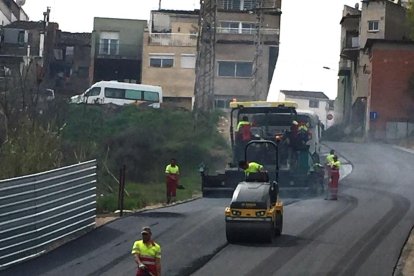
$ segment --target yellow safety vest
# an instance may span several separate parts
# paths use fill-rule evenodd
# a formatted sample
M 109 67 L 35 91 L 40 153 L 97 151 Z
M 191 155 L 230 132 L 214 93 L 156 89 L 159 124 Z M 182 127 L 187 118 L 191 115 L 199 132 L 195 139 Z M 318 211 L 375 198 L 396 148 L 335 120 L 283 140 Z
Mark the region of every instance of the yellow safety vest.
M 236 132 L 237 131 L 239 131 L 241 127 L 246 125 L 250 125 L 250 122 L 246 121 L 240 121 L 237 126 Z
M 143 240 L 139 240 L 135 242 L 134 243 L 131 254 L 139 254 L 140 256 L 141 261 L 146 265 L 155 265 L 155 259 L 160 259 L 161 257 L 161 249 L 160 245 L 152 241 L 148 245 L 143 242 Z
M 331 164 L 331 168 L 334 169 L 339 170 L 341 165 L 341 164 L 339 160 L 335 161 L 334 160 Z
M 333 161 L 333 159 L 334 155 L 332 154 L 328 154 L 328 156 L 326 158 L 326 162 L 329 166 Z
M 165 173 L 168 174 L 179 174 L 179 169 L 178 165 L 175 165 L 174 167 L 170 164 L 166 166 Z
M 251 173 L 255 173 L 260 172 L 260 171 L 263 167 L 263 166 L 255 162 L 250 162 L 248 167 L 249 168 L 245 169 L 245 174 L 248 175 Z

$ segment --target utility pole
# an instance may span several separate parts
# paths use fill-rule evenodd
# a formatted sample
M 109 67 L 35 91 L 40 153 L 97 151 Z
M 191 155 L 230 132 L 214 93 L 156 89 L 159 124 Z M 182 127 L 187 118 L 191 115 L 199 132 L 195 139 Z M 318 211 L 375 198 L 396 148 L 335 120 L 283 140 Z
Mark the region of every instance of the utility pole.
M 161 10 L 161 6 L 162 0 L 159 0 L 159 10 Z
M 194 109 L 197 111 L 209 111 L 214 109 L 214 94 L 215 72 L 215 57 L 216 35 L 216 24 L 217 4 L 217 0 L 200 0 L 199 29 L 198 33 L 197 48 L 196 74 L 195 91 L 195 98 Z
M 264 82 L 264 75 L 266 74 L 266 70 L 264 70 L 263 62 L 264 54 L 264 34 L 268 35 L 268 31 L 264 28 L 265 26 L 265 16 L 266 12 L 281 12 L 278 10 L 276 0 L 256 0 L 256 4 L 255 11 L 256 17 L 255 34 L 254 39 L 255 51 L 253 60 L 252 77 L 253 77 L 252 82 L 251 90 L 254 100 L 265 100 L 264 97 L 267 96 L 268 90 L 268 84 Z

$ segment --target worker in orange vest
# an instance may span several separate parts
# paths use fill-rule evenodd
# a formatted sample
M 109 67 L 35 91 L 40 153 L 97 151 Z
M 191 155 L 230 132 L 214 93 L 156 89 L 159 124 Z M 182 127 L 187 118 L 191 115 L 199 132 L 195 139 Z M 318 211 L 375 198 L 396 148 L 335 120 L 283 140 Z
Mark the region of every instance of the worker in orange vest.
M 142 239 L 134 242 L 133 247 L 131 252 L 134 256 L 135 261 L 138 266 L 136 276 L 161 276 L 161 249 L 160 245 L 155 242 L 152 238 L 152 233 L 150 227 L 147 226 L 142 228 L 141 235 L 142 235 Z

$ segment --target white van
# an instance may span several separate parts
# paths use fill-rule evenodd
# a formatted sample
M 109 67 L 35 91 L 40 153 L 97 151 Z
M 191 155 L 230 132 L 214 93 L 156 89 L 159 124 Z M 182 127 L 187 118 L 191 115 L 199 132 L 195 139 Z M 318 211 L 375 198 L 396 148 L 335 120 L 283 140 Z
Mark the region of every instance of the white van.
M 146 85 L 120 82 L 116 81 L 100 81 L 93 85 L 82 94 L 71 97 L 70 103 L 103 104 L 111 103 L 117 105 L 136 104 L 149 106 L 155 108 L 160 108 L 160 104 L 162 103 L 162 88 L 159 86 Z

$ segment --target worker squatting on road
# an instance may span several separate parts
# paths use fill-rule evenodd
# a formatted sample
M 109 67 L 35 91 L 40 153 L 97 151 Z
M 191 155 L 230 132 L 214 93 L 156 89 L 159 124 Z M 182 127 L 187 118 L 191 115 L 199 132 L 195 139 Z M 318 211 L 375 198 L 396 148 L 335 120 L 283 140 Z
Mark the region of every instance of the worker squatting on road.
M 340 175 L 339 172 L 341 164 L 339 160 L 338 159 L 337 155 L 334 155 L 333 158 L 332 162 L 330 164 L 330 177 L 328 187 L 328 194 L 326 199 L 331 200 L 337 200 L 338 196 L 338 192 L 339 180 Z
M 263 171 L 263 166 L 255 162 L 240 161 L 239 164 L 239 168 L 243 169 L 247 177 L 250 173 L 255 173 Z
M 143 227 L 141 233 L 142 239 L 134 242 L 133 247 L 131 252 L 134 256 L 135 261 L 138 266 L 136 276 L 161 276 L 161 248 L 159 244 L 152 240 L 152 233 L 150 227 Z
M 178 165 L 176 163 L 176 159 L 172 158 L 170 162 L 171 163 L 167 165 L 165 170 L 166 178 L 167 201 L 167 205 L 168 204 L 175 201 L 176 197 L 176 190 L 179 184 L 179 177 L 180 173 Z

